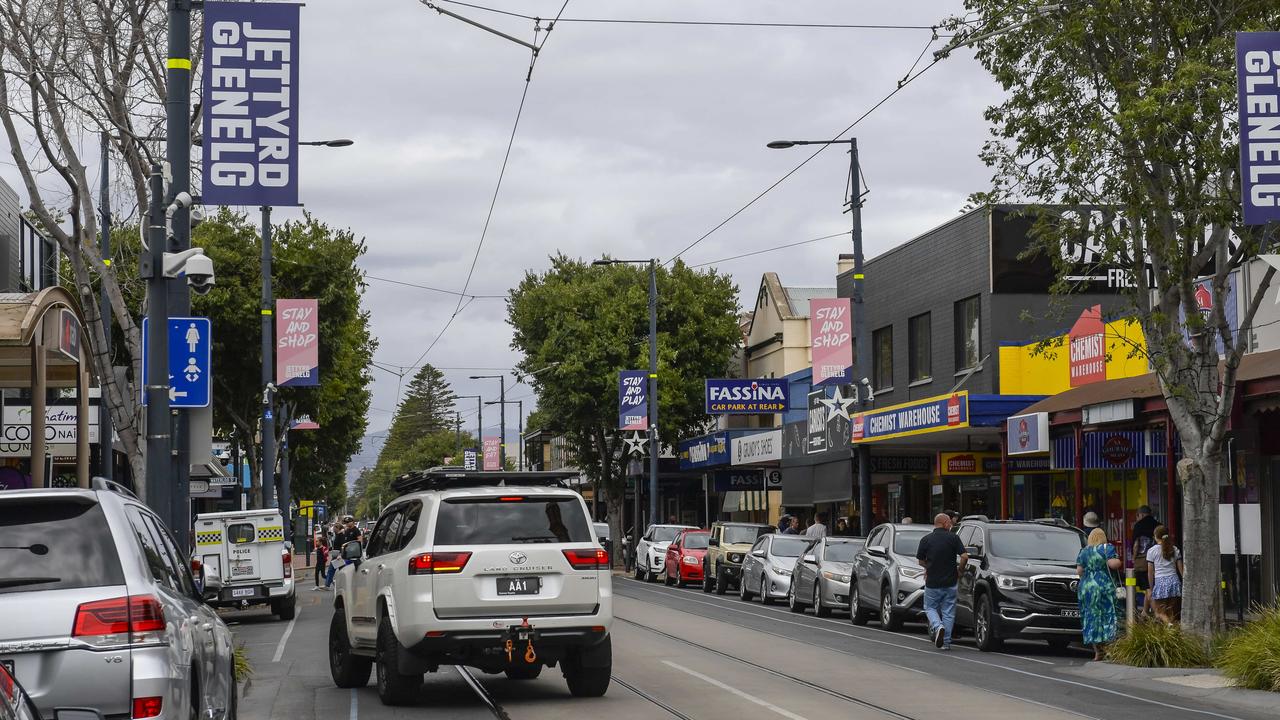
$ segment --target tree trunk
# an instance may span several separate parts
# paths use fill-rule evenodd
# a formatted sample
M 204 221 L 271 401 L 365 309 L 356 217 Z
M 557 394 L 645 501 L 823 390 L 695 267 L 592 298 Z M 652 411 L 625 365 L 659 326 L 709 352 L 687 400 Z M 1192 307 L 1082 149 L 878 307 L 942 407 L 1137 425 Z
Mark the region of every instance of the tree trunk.
M 1207 642 L 1220 630 L 1222 622 L 1221 567 L 1219 536 L 1219 482 L 1224 470 L 1224 459 L 1221 453 L 1186 458 L 1177 462 L 1177 476 L 1182 487 L 1183 501 L 1183 552 L 1185 567 L 1182 613 L 1182 625 L 1185 630 L 1197 634 Z

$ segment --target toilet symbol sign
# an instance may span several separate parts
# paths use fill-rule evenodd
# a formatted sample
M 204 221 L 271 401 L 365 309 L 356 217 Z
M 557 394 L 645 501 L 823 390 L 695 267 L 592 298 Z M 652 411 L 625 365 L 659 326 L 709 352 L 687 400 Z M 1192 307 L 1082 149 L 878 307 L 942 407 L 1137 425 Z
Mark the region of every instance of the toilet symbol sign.
M 209 318 L 187 317 L 177 317 L 167 319 L 169 397 L 171 407 L 206 407 L 210 405 L 211 369 L 211 326 Z M 149 329 L 147 319 L 143 319 L 143 348 L 147 348 Z M 143 361 L 143 373 L 145 378 L 148 365 L 148 353 L 144 352 Z M 145 392 L 142 400 L 145 405 L 146 399 Z

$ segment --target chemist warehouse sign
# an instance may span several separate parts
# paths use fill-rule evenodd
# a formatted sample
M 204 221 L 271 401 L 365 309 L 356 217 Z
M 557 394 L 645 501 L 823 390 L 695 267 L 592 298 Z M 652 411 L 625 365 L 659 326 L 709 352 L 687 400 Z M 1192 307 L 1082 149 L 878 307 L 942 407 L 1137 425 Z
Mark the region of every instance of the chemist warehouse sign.
M 299 5 L 282 3 L 216 2 L 205 2 L 203 118 L 203 201 L 204 205 L 253 206 L 298 206 L 297 153 Z
M 868 442 L 909 436 L 970 426 L 967 390 L 956 393 L 924 399 L 855 415 L 852 421 L 852 441 L 857 442 Z

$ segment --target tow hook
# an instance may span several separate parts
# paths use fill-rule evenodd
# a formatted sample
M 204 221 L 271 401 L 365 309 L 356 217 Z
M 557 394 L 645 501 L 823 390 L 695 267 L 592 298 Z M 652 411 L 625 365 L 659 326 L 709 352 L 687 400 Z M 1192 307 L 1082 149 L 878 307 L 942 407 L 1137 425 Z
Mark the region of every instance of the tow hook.
M 536 632 L 529 623 L 526 616 L 519 625 L 513 626 L 508 629 L 508 636 L 505 641 L 504 646 L 506 652 L 508 663 L 514 663 L 514 654 L 517 643 L 522 643 L 526 645 L 523 657 L 525 663 L 532 664 L 537 661 L 537 654 L 534 648 L 534 643 Z

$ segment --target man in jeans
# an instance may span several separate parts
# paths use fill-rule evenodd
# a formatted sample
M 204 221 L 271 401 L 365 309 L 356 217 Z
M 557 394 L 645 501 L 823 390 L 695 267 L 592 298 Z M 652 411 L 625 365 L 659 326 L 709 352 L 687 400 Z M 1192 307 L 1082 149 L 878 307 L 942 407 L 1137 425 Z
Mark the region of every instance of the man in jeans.
M 952 532 L 953 522 L 949 514 L 941 513 L 934 518 L 935 530 L 920 540 L 916 557 L 925 570 L 926 587 L 924 599 L 925 611 L 929 624 L 931 637 L 936 647 L 943 650 L 950 650 L 954 625 L 959 575 L 967 565 L 968 554 L 956 534 Z

